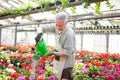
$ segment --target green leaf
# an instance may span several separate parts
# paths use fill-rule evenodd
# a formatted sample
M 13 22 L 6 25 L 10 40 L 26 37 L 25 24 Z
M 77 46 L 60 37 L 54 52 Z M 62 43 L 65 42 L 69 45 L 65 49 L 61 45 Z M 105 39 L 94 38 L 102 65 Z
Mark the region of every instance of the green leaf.
M 88 8 L 89 5 L 90 7 L 90 0 L 83 0 L 83 3 L 85 3 L 84 8 Z
M 100 11 L 101 3 L 100 2 L 96 2 L 94 7 L 92 7 L 93 11 L 94 9 L 96 13 L 100 15 L 104 14 Z
M 115 6 L 111 5 L 112 4 L 108 1 L 110 0 L 107 0 L 106 3 L 107 7 L 109 7 L 111 9 Z
M 63 11 L 66 7 L 68 7 L 69 4 L 69 0 L 59 0 L 62 4 Z
M 74 14 L 76 11 L 76 6 L 74 6 L 70 8 L 71 12 Z

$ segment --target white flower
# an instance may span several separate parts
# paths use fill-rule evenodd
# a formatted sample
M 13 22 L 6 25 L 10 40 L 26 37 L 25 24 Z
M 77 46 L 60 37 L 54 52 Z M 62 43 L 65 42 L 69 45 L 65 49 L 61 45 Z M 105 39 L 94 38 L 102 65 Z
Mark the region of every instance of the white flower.
M 1 54 L 7 53 L 5 51 L 1 51 Z
M 10 60 L 7 60 L 8 63 L 10 63 Z
M 11 55 L 12 54 L 15 52 L 11 51 Z
M 10 67 L 14 65 L 12 64 L 7 65 Z
M 81 63 L 78 64 L 84 66 L 85 64 L 81 62 Z
M 21 65 L 19 64 L 21 63 L 17 63 L 17 66 Z
M 6 68 L 6 71 L 12 73 L 17 72 L 13 69 Z
M 3 61 L 1 58 L 1 63 Z

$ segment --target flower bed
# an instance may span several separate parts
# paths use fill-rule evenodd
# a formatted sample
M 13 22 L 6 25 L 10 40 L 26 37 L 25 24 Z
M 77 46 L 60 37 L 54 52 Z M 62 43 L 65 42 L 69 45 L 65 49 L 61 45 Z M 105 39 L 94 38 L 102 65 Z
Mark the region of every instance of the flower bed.
M 83 79 L 87 80 L 85 79 L 89 80 L 87 79 L 92 80 L 120 80 L 120 64 L 119 60 L 120 58 L 120 54 L 116 53 L 113 54 L 109 53 L 100 53 L 96 52 L 84 51 L 76 51 L 76 62 L 77 64 L 75 65 L 74 72 L 74 78 L 77 80 L 77 79 L 80 80 L 85 80 Z
M 0 80 L 35 80 L 36 75 L 35 77 L 32 73 L 33 71 L 37 73 L 37 80 L 56 80 L 56 79 L 52 71 L 54 55 L 47 57 L 42 57 L 38 62 L 39 64 L 37 68 L 32 68 L 32 60 L 33 62 L 32 56 L 35 52 L 34 47 L 28 46 L 30 47 L 17 46 L 16 48 L 11 46 L 12 47 L 7 47 L 7 49 L 6 50 L 6 46 L 2 46 L 1 48 L 0 46 Z M 120 58 L 120 54 L 116 53 L 112 54 L 108 53 L 102 53 L 86 51 L 76 51 L 76 55 L 75 66 L 73 72 L 73 74 L 74 80 L 120 80 L 120 64 L 119 60 Z M 53 49 L 53 47 L 49 47 L 49 49 Z

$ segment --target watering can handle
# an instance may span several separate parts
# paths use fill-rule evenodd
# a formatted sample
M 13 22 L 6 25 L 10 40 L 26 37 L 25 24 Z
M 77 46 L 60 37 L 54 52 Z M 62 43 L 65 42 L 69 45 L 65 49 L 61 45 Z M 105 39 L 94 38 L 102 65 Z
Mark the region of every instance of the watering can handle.
M 43 33 L 38 33 L 36 37 L 35 36 L 36 45 L 37 45 L 39 41 L 42 37 Z

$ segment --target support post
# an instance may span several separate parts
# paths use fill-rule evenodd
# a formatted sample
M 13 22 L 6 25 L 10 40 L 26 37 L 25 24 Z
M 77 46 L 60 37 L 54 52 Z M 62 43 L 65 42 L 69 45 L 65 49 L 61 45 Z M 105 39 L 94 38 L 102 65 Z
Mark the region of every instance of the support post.
M 1 39 L 2 29 L 0 27 L 0 45 L 1 43 Z
M 75 33 L 76 31 L 76 21 L 74 21 L 73 24 L 73 29 Z
M 81 50 L 83 50 L 83 34 L 85 33 L 81 33 Z
M 14 46 L 16 46 L 17 40 L 17 26 L 15 26 L 15 37 L 14 42 Z
M 109 53 L 109 33 L 106 33 L 106 52 Z

